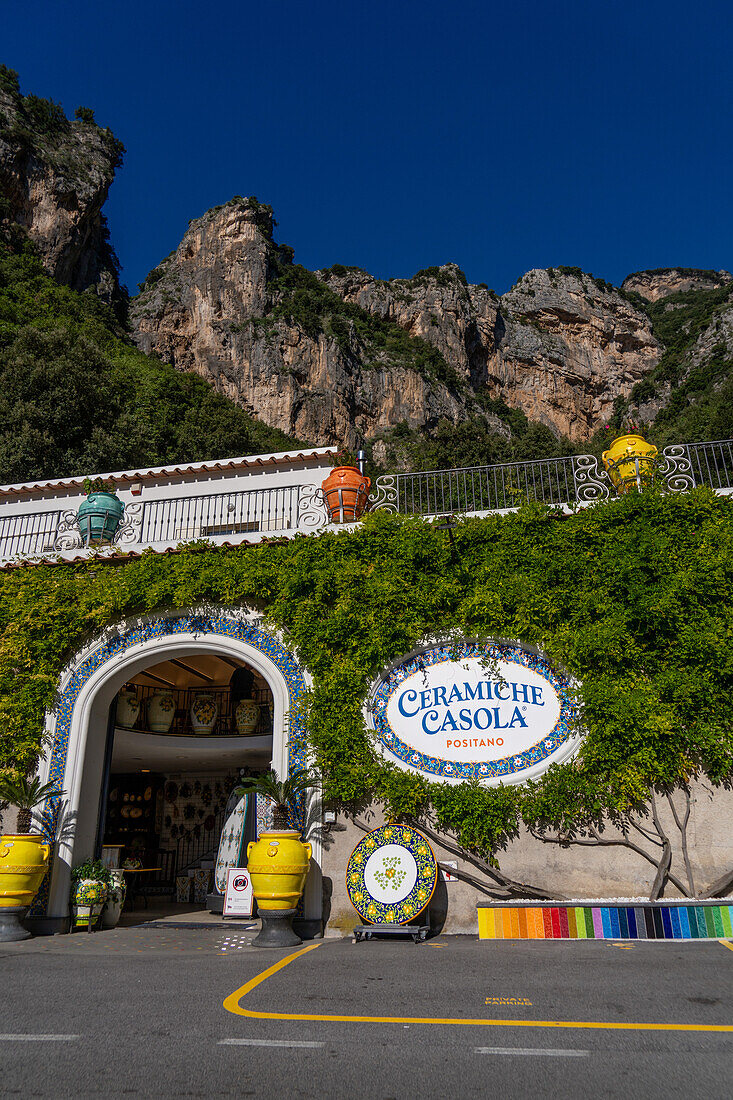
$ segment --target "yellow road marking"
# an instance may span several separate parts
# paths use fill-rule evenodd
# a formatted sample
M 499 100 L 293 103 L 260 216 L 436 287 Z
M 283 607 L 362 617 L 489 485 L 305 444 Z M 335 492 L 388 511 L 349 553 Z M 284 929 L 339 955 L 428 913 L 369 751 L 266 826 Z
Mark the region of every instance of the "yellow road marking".
M 659 1031 L 733 1032 L 733 1025 L 722 1025 L 573 1021 L 524 1020 L 512 1019 L 405 1017 L 266 1012 L 243 1009 L 240 1003 L 244 997 L 262 983 L 298 958 L 323 945 L 316 943 L 296 951 L 256 976 L 226 998 L 222 1006 L 231 1013 L 250 1018 L 259 1019 L 316 1022 L 338 1022 L 424 1024 L 470 1026 L 524 1027 Z
M 719 939 L 718 942 L 722 944 L 724 946 L 731 950 L 733 950 L 733 944 L 723 939 Z

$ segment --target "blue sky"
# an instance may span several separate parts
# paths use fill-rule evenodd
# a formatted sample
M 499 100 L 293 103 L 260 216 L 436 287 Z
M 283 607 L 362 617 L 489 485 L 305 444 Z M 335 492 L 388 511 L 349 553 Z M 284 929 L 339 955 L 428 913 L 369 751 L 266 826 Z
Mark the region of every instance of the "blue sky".
M 0 59 L 19 72 L 22 90 L 55 99 L 71 114 L 79 104 L 90 106 L 127 146 L 126 162 L 112 188 L 105 212 L 130 290 L 179 242 L 189 220 L 236 194 L 252 194 L 274 206 L 279 238 L 295 247 L 296 260 L 313 269 L 337 262 L 360 265 L 380 277 L 409 276 L 422 267 L 454 260 L 473 282 L 486 282 L 501 293 L 529 268 L 574 264 L 616 283 L 632 270 L 674 265 L 733 269 L 731 185 L 733 116 L 730 3 L 719 2 L 583 2 L 448 3 L 374 0 L 367 4 L 273 0 L 254 4 L 221 2 L 30 0 L 3 7 Z

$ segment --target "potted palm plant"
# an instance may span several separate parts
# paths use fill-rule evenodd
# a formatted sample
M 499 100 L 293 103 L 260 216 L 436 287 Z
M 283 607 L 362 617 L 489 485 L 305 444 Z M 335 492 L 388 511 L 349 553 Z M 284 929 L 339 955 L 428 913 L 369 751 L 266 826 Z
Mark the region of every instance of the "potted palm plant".
M 35 808 L 61 793 L 53 783 L 42 784 L 38 778 L 6 773 L 0 776 L 0 800 L 18 807 L 16 833 L 0 836 L 0 941 L 8 942 L 27 938 L 31 934 L 20 925 L 19 918 L 32 902 L 48 869 L 51 846 L 40 832 L 32 831 L 32 813 Z
M 121 522 L 124 511 L 124 503 L 117 498 L 114 481 L 106 481 L 100 478 L 91 479 L 87 478 L 82 485 L 86 498 L 77 511 L 77 521 L 84 545 L 107 543 L 112 541 Z
M 261 775 L 245 779 L 236 792 L 241 798 L 248 793 L 267 798 L 273 805 L 273 828 L 259 834 L 257 841 L 249 844 L 247 852 L 249 870 L 262 924 L 262 929 L 252 944 L 258 946 L 292 946 L 302 942 L 292 929 L 292 921 L 306 881 L 311 855 L 311 845 L 301 840 L 299 831 L 291 826 L 298 816 L 298 803 L 307 791 L 318 785 L 318 779 L 305 768 L 282 781 L 274 770 Z

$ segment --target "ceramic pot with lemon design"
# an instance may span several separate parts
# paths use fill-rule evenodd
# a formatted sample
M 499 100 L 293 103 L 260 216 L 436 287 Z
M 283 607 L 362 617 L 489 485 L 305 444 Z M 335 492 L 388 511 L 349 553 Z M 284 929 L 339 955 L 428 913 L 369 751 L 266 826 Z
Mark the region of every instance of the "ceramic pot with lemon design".
M 199 736 L 211 734 L 215 725 L 218 714 L 218 704 L 212 694 L 200 693 L 196 697 L 190 709 L 191 726 L 195 734 Z
M 106 883 L 95 879 L 83 879 L 77 883 L 72 893 L 72 919 L 75 927 L 89 927 L 95 924 L 101 913 L 108 896 L 108 888 Z
M 7 834 L 0 837 L 0 908 L 26 907 L 30 906 L 48 869 L 50 846 L 40 834 Z
M 311 845 L 301 841 L 299 834 L 293 830 L 273 830 L 261 833 L 257 841 L 249 843 L 247 852 L 249 872 L 252 880 L 254 896 L 261 911 L 291 910 L 295 908 L 304 888 L 311 857 Z

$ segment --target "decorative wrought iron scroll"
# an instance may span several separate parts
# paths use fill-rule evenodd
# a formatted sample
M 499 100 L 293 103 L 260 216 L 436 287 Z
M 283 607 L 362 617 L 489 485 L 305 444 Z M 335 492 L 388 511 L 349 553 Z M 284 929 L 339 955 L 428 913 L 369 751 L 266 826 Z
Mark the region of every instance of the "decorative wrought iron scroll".
M 76 511 L 72 510 L 68 510 L 63 513 L 57 529 L 57 536 L 54 543 L 54 548 L 59 551 L 69 550 L 81 548 L 83 544 L 81 535 L 78 525 Z
M 606 474 L 598 469 L 597 459 L 591 455 L 578 455 L 573 457 L 573 475 L 575 484 L 576 498 L 577 503 L 588 503 L 608 498 L 610 493 L 610 486 Z
M 298 528 L 315 529 L 325 526 L 330 522 L 321 487 L 314 484 L 308 484 L 300 487 L 298 502 Z
M 663 457 L 657 467 L 657 472 L 664 477 L 667 488 L 674 492 L 684 492 L 695 488 L 696 484 L 688 451 L 687 445 L 672 445 L 663 449 L 662 453 Z
M 114 537 L 114 544 L 127 545 L 140 542 L 144 509 L 144 505 L 141 501 L 125 505 L 123 519 Z
M 380 509 L 390 512 L 397 512 L 399 496 L 397 483 L 399 475 L 395 474 L 385 474 L 377 478 L 374 483 L 376 491 L 370 497 L 370 510 Z

